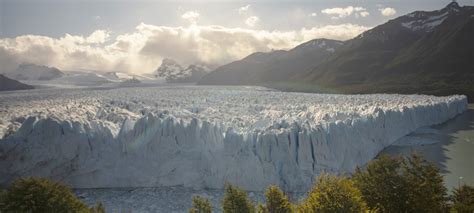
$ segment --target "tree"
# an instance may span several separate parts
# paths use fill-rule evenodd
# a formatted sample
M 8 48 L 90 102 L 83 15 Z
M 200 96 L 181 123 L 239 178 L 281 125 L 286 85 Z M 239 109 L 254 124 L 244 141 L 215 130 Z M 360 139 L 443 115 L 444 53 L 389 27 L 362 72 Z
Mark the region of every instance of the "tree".
M 209 200 L 200 196 L 193 196 L 192 201 L 192 208 L 188 211 L 191 213 L 211 213 L 212 211 L 212 205 Z
M 339 212 L 343 213 L 350 212 L 363 212 L 367 210 L 366 203 L 363 201 L 361 192 L 355 187 L 353 181 L 347 178 L 334 176 L 326 174 L 322 174 L 318 179 L 308 195 L 307 199 L 298 208 L 298 212 Z
M 255 208 L 253 204 L 249 199 L 246 192 L 243 190 L 229 184 L 227 185 L 226 186 L 225 193 L 224 197 L 222 201 L 222 208 L 224 213 L 253 213 L 255 212 Z
M 376 160 L 369 162 L 365 170 L 357 168 L 353 178 L 355 185 L 361 192 L 363 197 L 369 208 L 374 209 L 378 209 L 384 212 L 404 212 L 403 210 L 407 209 L 406 204 L 407 197 L 406 190 L 407 192 L 405 181 L 401 172 L 401 169 L 403 158 L 399 157 L 390 157 L 383 155 Z
M 260 208 L 259 212 L 270 213 L 288 213 L 292 212 L 292 209 L 291 204 L 288 199 L 286 195 L 279 188 L 279 187 L 273 185 L 269 187 L 265 193 L 266 200 L 266 204 L 261 207 Z
M 368 164 L 366 170 L 357 169 L 353 177 L 356 187 L 360 189 L 364 198 L 370 209 L 377 209 L 383 212 L 442 212 L 446 211 L 447 191 L 443 183 L 443 179 L 437 167 L 424 160 L 418 154 L 414 154 L 408 158 L 382 156 Z
M 408 196 L 407 202 L 408 208 L 407 210 L 413 212 L 447 212 L 447 203 L 448 199 L 447 194 L 447 189 L 444 185 L 442 175 L 437 167 L 423 159 L 420 155 L 413 154 L 410 158 L 404 159 L 402 167 L 403 175 L 408 191 L 406 192 Z
M 90 210 L 86 205 L 75 196 L 69 188 L 63 185 L 46 179 L 38 178 L 21 178 L 14 181 L 2 196 L 2 202 L 0 212 L 89 212 Z
M 464 185 L 462 186 L 454 189 L 453 194 L 451 197 L 451 201 L 453 202 L 452 209 L 454 212 L 461 213 L 470 213 L 474 212 L 474 188 L 470 186 Z

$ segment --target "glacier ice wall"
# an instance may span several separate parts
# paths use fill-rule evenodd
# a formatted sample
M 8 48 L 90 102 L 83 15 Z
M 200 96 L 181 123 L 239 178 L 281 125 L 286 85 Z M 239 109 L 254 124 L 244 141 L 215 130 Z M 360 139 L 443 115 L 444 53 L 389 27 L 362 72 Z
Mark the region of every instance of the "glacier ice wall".
M 6 184 L 18 177 L 35 175 L 52 178 L 66 182 L 77 188 L 175 186 L 199 188 L 222 188 L 225 183 L 229 182 L 251 190 L 262 190 L 270 184 L 277 184 L 287 191 L 306 191 L 316 176 L 322 172 L 347 173 L 371 160 L 385 147 L 421 127 L 442 123 L 467 110 L 467 100 L 465 96 L 438 97 L 418 95 L 332 95 L 285 93 L 253 88 L 223 88 L 183 87 L 179 88 L 157 88 L 86 91 L 52 92 L 36 94 L 0 95 L 0 127 L 5 135 L 0 141 L 0 184 Z

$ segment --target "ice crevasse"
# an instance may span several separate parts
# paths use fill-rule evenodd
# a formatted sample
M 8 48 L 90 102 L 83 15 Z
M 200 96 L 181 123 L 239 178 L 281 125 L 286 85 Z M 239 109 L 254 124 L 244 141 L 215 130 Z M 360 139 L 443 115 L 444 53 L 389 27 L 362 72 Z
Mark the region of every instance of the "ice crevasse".
M 189 110 L 191 116 L 185 117 L 171 110 L 159 111 L 148 111 L 135 119 L 127 118 L 117 121 L 118 125 L 112 124 L 110 120 L 85 120 L 61 119 L 50 116 L 33 115 L 26 117 L 17 130 L 0 140 L 0 184 L 6 184 L 18 177 L 27 176 L 41 176 L 63 181 L 77 188 L 131 187 L 180 186 L 196 188 L 222 188 L 225 183 L 232 183 L 249 190 L 264 190 L 269 184 L 277 184 L 287 191 L 306 191 L 320 173 L 325 172 L 341 174 L 353 172 L 356 167 L 364 164 L 372 159 L 383 149 L 400 138 L 421 127 L 430 126 L 444 122 L 467 110 L 467 100 L 465 96 L 434 97 L 430 96 L 410 96 L 410 100 L 420 99 L 421 101 L 404 105 L 399 102 L 389 107 L 381 107 L 374 105 L 361 113 L 356 110 L 347 112 L 336 112 L 321 114 L 321 110 L 310 105 L 304 107 L 291 119 L 276 119 L 283 113 L 267 108 L 252 108 L 263 116 L 252 122 L 253 127 L 239 127 L 192 115 L 199 114 L 198 110 Z M 353 99 L 370 97 L 370 96 L 352 96 Z M 337 100 L 345 97 L 336 95 Z M 398 100 L 403 96 L 397 95 Z

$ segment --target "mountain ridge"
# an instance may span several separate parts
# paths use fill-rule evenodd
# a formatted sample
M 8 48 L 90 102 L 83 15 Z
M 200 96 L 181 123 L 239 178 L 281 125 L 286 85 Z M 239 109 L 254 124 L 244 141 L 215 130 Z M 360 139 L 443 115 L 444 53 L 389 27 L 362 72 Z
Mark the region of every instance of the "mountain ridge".
M 234 66 L 246 59 L 236 61 L 218 68 L 203 78 L 209 81 L 199 81 L 200 84 L 228 84 L 229 79 L 233 80 L 232 84 L 250 85 L 261 85 L 294 91 L 311 92 L 368 93 L 419 93 L 437 95 L 466 94 L 472 102 L 474 95 L 474 62 L 474 12 L 474 6 L 460 6 L 456 3 L 451 3 L 442 9 L 433 11 L 416 11 L 390 20 L 365 32 L 354 38 L 344 42 L 330 54 L 322 58 L 311 53 L 295 57 L 285 61 L 278 58 L 270 63 L 259 64 L 260 67 L 265 67 L 266 71 L 255 72 L 244 66 L 240 68 Z M 215 78 L 217 74 L 222 75 L 222 68 L 233 64 L 233 68 L 227 72 L 238 70 L 247 69 L 245 74 L 254 81 L 239 80 L 238 76 L 228 74 L 228 79 Z M 302 44 L 286 52 L 296 51 Z M 281 82 L 288 85 L 280 87 Z M 306 57 L 307 61 L 301 59 Z

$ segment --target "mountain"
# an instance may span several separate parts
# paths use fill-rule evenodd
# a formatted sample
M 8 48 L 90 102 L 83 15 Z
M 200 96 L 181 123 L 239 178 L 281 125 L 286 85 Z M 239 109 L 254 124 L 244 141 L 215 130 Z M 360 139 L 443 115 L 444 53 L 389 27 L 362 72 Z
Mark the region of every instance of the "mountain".
M 203 76 L 207 74 L 208 68 L 204 66 L 198 65 L 190 65 L 186 68 L 182 67 L 179 63 L 171 59 L 164 58 L 160 67 L 156 71 L 156 77 L 160 78 L 164 78 L 168 83 L 194 83 L 200 80 Z
M 315 39 L 302 44 L 288 51 L 282 50 L 278 50 L 265 53 L 261 52 L 254 53 L 241 60 L 219 67 L 199 81 L 199 84 L 235 85 L 244 84 L 259 84 L 269 82 L 276 82 L 285 81 L 296 73 L 309 69 L 317 65 L 323 60 L 336 51 L 344 42 L 326 39 Z
M 20 64 L 16 70 L 11 71 L 4 73 L 5 75 L 6 76 L 12 79 L 19 80 L 34 80 L 32 81 L 39 80 L 41 81 L 46 80 L 50 80 L 58 78 L 64 76 L 65 74 L 58 69 L 57 68 L 39 65 L 28 63 L 22 63 L 24 64 Z
M 370 30 L 349 41 L 327 60 L 304 73 L 293 76 L 292 80 L 299 81 L 342 92 L 351 93 L 371 93 L 378 92 L 401 93 L 420 93 L 440 95 L 446 95 L 456 93 L 467 94 L 472 101 L 474 93 L 474 7 L 460 7 L 457 3 L 453 2 L 443 9 L 429 12 L 419 11 L 397 18 Z
M 19 90 L 34 89 L 34 87 L 9 78 L 5 77 L 5 76 L 0 74 L 0 91 Z
M 199 83 L 203 84 L 262 85 L 273 87 L 281 87 L 280 83 L 286 83 L 285 90 L 317 92 L 360 93 L 418 93 L 438 95 L 465 94 L 473 101 L 474 93 L 474 7 L 470 6 L 461 7 L 454 1 L 441 10 L 431 11 L 418 11 L 396 18 L 365 32 L 354 38 L 343 43 L 334 41 L 331 48 L 318 48 L 319 44 L 311 46 L 315 49 L 303 50 L 298 54 L 298 49 L 310 46 L 314 40 L 301 45 L 289 51 L 276 51 L 268 53 L 255 53 L 241 60 L 220 67 L 203 78 Z

